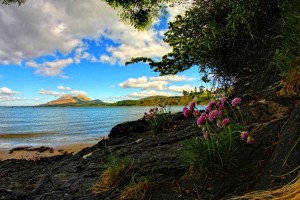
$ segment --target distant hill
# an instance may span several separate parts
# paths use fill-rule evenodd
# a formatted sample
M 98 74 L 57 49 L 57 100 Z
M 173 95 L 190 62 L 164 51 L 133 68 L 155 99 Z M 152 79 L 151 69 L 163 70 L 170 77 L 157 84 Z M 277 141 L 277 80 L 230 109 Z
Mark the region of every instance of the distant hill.
M 88 97 L 86 95 L 80 94 L 78 96 L 74 96 L 67 94 L 65 95 L 64 95 L 55 100 L 54 100 L 40 106 L 77 106 L 92 105 L 96 105 L 103 104 L 103 102 L 102 101 L 97 99 L 98 100 L 92 100 Z
M 202 96 L 198 95 L 200 96 L 173 96 L 169 97 L 163 96 L 153 96 L 144 98 L 137 100 L 125 100 L 119 101 L 115 103 L 110 104 L 110 105 L 115 106 L 149 106 L 168 105 L 187 105 L 195 98 L 193 97 L 197 97 L 197 104 L 206 104 L 209 100 L 206 96 Z
M 92 100 L 88 97 L 86 95 L 80 94 L 78 96 L 74 96 L 67 94 L 62 96 L 57 99 L 41 105 L 39 106 L 82 106 L 80 107 L 89 106 L 147 106 L 170 105 L 188 105 L 196 96 L 197 98 L 197 104 L 206 104 L 209 100 L 210 99 L 205 96 L 207 95 L 191 96 L 173 96 L 169 97 L 161 96 L 153 96 L 144 98 L 137 100 L 124 100 L 113 103 L 106 103 L 98 99 L 94 100 Z

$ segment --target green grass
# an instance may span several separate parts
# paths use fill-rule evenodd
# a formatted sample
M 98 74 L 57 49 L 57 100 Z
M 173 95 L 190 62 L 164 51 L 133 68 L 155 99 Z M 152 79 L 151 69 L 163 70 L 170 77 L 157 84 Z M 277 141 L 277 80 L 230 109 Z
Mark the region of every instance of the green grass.
M 221 132 L 215 135 L 211 135 L 210 138 L 206 140 L 202 137 L 198 137 L 185 141 L 184 146 L 184 150 L 182 154 L 182 158 L 185 163 L 190 167 L 190 173 L 193 175 L 199 175 L 199 176 L 217 173 L 221 173 L 228 168 L 234 164 L 237 160 L 238 155 L 241 150 L 242 146 L 240 139 L 240 130 L 242 130 L 240 126 L 236 124 L 235 126 L 231 126 L 222 130 Z
M 108 160 L 107 167 L 102 174 L 100 178 L 99 183 L 95 184 L 92 188 L 92 192 L 96 193 L 100 193 L 108 190 L 119 185 L 122 181 L 123 182 L 126 175 L 130 169 L 131 165 L 132 165 L 132 161 L 129 157 L 125 156 L 126 157 L 120 157 L 110 156 Z
M 165 107 L 161 107 L 161 105 L 158 109 L 158 107 L 150 109 L 150 111 L 146 114 L 145 112 L 145 119 L 148 123 L 151 131 L 152 131 L 153 135 L 163 132 L 172 128 L 174 123 L 174 115 Z
M 280 37 L 282 37 L 281 43 L 278 49 L 276 49 L 274 60 L 275 65 L 278 67 L 283 75 L 289 74 L 291 71 L 291 69 L 299 59 L 300 55 L 300 25 L 299 27 L 300 21 L 300 0 L 292 0 L 290 1 L 283 1 L 280 6 L 282 15 L 282 31 Z M 297 71 L 300 72 L 299 66 L 295 66 L 298 67 Z

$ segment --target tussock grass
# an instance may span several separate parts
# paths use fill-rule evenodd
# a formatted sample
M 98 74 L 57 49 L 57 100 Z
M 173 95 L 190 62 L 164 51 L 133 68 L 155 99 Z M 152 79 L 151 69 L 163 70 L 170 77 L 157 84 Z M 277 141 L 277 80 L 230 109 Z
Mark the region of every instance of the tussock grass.
M 153 187 L 153 183 L 151 179 L 147 177 L 145 178 L 141 178 L 137 183 L 133 183 L 126 187 L 125 189 L 120 196 L 120 200 L 141 200 L 146 199 L 146 197 L 147 193 L 151 191 Z
M 108 161 L 107 167 L 101 175 L 99 183 L 94 185 L 91 190 L 95 193 L 100 193 L 108 190 L 119 185 L 122 181 L 123 183 L 125 178 L 128 171 L 129 171 L 132 164 L 132 160 L 128 157 L 121 157 L 119 158 L 111 156 Z
M 231 198 L 231 200 L 267 200 L 265 199 L 272 200 L 299 200 L 300 198 L 300 173 L 293 181 L 286 185 L 279 188 L 277 188 L 269 190 L 260 191 L 256 191 L 249 193 L 246 194 L 242 196 Z
M 242 146 L 240 140 L 240 132 L 235 130 L 241 130 L 237 124 L 233 129 L 225 129 L 221 132 L 212 136 L 206 140 L 202 137 L 198 137 L 185 141 L 184 150 L 181 156 L 184 162 L 190 167 L 189 174 L 196 177 L 206 176 L 210 174 L 217 174 L 221 173 L 226 169 L 233 165 L 238 159 L 238 155 L 241 150 Z

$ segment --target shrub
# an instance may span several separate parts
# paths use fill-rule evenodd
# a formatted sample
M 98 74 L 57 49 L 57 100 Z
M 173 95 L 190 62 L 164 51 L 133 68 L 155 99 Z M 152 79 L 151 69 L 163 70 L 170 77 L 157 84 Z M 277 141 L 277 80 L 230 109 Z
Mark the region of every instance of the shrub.
M 99 193 L 106 191 L 112 188 L 118 186 L 122 181 L 123 183 L 124 179 L 132 164 L 132 160 L 128 157 L 127 156 L 123 157 L 119 157 L 109 156 L 107 167 L 101 175 L 99 183 L 94 185 L 92 188 L 92 192 Z
M 158 106 L 160 107 L 152 108 L 147 114 L 147 111 L 144 115 L 145 120 L 147 121 L 153 134 L 158 134 L 156 133 L 162 132 L 166 129 L 170 128 L 171 127 L 173 122 L 174 122 L 174 119 L 170 111 L 167 111 L 166 107 L 164 106 Z
M 193 111 L 193 115 L 197 117 L 197 124 L 202 132 L 203 136 L 202 137 L 198 137 L 185 141 L 184 146 L 184 151 L 182 155 L 183 160 L 190 166 L 190 172 L 193 174 L 204 175 L 202 174 L 218 173 L 230 167 L 237 159 L 239 153 L 243 146 L 241 140 L 246 140 L 246 143 L 251 144 L 255 141 L 249 132 L 245 130 L 243 122 L 238 122 L 239 120 L 243 121 L 243 119 L 238 105 L 242 102 L 240 98 L 234 98 L 230 104 L 228 103 L 226 98 L 222 98 L 219 102 L 211 101 L 206 108 L 205 112 L 202 113 Z M 239 119 L 236 113 L 237 109 L 240 117 Z M 191 108 L 196 109 L 193 103 Z M 184 108 L 185 113 L 188 108 Z M 232 108 L 236 106 L 236 110 Z M 226 107 L 230 109 L 230 113 L 229 111 Z

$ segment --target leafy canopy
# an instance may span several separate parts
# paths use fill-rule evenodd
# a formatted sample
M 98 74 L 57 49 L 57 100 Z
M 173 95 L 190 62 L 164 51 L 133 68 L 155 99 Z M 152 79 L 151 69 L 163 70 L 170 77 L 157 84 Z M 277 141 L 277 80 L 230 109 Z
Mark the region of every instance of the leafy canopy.
M 144 29 L 153 23 L 153 20 L 157 18 L 160 14 L 166 14 L 167 12 L 166 10 L 165 3 L 172 2 L 174 2 L 174 0 L 105 0 L 105 3 L 106 2 L 114 8 L 119 8 L 121 9 L 119 13 L 121 20 L 128 22 L 132 25 L 137 29 Z
M 26 0 L 3 0 L 2 3 L 3 4 L 8 5 L 12 3 L 18 3 L 20 5 L 26 2 Z
M 210 0 L 206 1 L 196 1 L 193 7 L 188 10 L 184 16 L 177 16 L 176 21 L 169 24 L 169 29 L 165 34 L 165 41 L 173 48 L 172 52 L 162 56 L 161 60 L 157 61 L 150 58 L 141 57 L 132 59 L 128 64 L 141 61 L 149 63 L 150 67 L 164 75 L 169 74 L 175 74 L 190 68 L 195 65 L 199 67 L 199 72 L 209 72 L 221 78 L 224 82 L 232 80 L 236 80 L 247 77 L 259 72 L 267 67 L 282 39 L 280 36 L 281 26 L 280 22 L 281 16 L 277 1 L 271 0 L 253 0 L 249 1 L 241 0 Z

